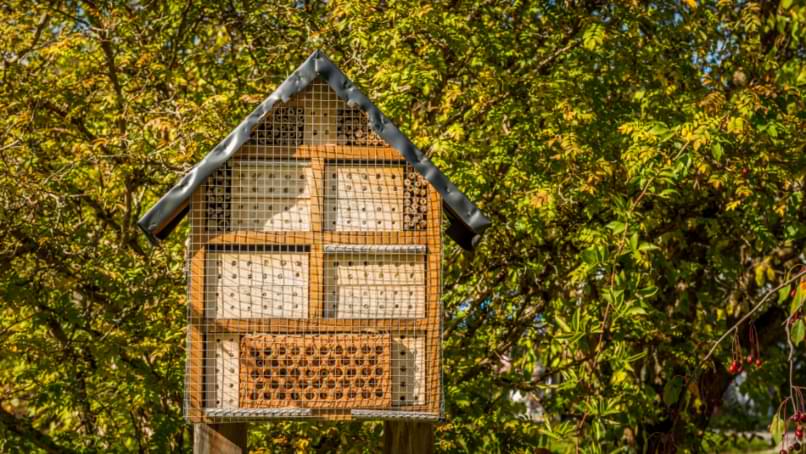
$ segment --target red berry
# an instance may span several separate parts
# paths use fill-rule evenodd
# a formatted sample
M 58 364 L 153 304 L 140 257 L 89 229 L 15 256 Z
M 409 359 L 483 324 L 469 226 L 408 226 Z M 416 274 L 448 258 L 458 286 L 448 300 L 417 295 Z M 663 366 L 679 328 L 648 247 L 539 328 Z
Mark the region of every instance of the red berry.
M 761 367 L 763 363 L 761 359 L 759 358 L 758 357 L 755 361 L 755 365 L 757 368 Z
M 754 360 L 754 359 L 751 353 L 750 355 L 747 356 L 746 360 L 747 364 L 752 364 Z
M 799 440 L 803 438 L 803 431 L 801 428 L 797 428 L 799 429 L 796 429 L 795 434 L 796 438 L 800 439 Z

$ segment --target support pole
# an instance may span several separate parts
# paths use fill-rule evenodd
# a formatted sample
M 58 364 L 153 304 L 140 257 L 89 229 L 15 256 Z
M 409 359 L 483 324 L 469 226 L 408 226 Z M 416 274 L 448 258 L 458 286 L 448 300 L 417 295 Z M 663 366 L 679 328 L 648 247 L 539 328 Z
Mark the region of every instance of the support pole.
M 247 447 L 247 423 L 237 423 L 235 424 L 194 424 L 193 454 L 245 454 L 248 452 Z
M 394 421 L 386 421 L 384 428 L 384 454 L 432 454 L 434 451 L 434 427 L 432 423 L 424 422 Z

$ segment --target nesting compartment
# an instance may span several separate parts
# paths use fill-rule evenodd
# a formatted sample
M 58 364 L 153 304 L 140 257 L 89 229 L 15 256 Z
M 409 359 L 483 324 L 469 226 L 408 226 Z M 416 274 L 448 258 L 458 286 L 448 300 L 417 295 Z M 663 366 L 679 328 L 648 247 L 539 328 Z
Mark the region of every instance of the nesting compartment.
M 231 225 L 234 230 L 269 231 L 311 231 L 310 186 L 312 179 L 310 162 L 305 160 L 271 161 L 242 160 L 235 161 L 231 171 Z
M 425 263 L 424 250 L 417 248 L 407 248 L 376 246 L 326 246 L 325 251 L 324 279 L 325 287 L 325 309 L 324 314 L 326 318 L 352 319 L 404 319 L 421 318 L 425 316 Z
M 309 253 L 298 249 L 294 251 L 252 251 L 230 250 L 212 251 L 208 255 L 207 269 L 212 271 L 208 273 L 206 311 L 208 318 L 238 319 L 280 318 L 300 319 L 308 317 L 309 303 Z
M 402 230 L 403 210 L 403 166 L 369 165 L 328 165 L 325 170 L 325 226 L 326 230 L 345 231 L 385 231 Z

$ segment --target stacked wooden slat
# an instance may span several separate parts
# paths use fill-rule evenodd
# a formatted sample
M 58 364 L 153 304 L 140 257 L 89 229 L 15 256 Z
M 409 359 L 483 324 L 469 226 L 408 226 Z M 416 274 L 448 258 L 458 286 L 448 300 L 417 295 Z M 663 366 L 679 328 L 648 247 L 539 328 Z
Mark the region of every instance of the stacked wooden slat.
M 407 168 L 406 175 L 404 181 L 404 215 L 403 222 L 404 230 L 425 230 L 427 223 L 427 198 L 428 184 L 425 179 L 411 168 Z

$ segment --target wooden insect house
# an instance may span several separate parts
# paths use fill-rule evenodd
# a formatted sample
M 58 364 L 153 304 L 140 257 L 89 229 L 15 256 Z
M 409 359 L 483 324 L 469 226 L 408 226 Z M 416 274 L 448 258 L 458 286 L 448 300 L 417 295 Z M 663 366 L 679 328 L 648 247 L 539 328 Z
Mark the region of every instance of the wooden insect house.
M 442 414 L 440 285 L 443 209 L 450 224 L 444 231 L 466 249 L 472 249 L 489 221 L 345 76 L 326 56 L 317 51 L 147 212 L 138 223 L 153 243 L 165 238 L 185 215 L 191 214 L 188 257 L 189 315 L 187 346 L 185 414 L 192 422 L 219 422 L 273 418 L 317 418 L 325 419 L 384 418 L 436 419 Z

